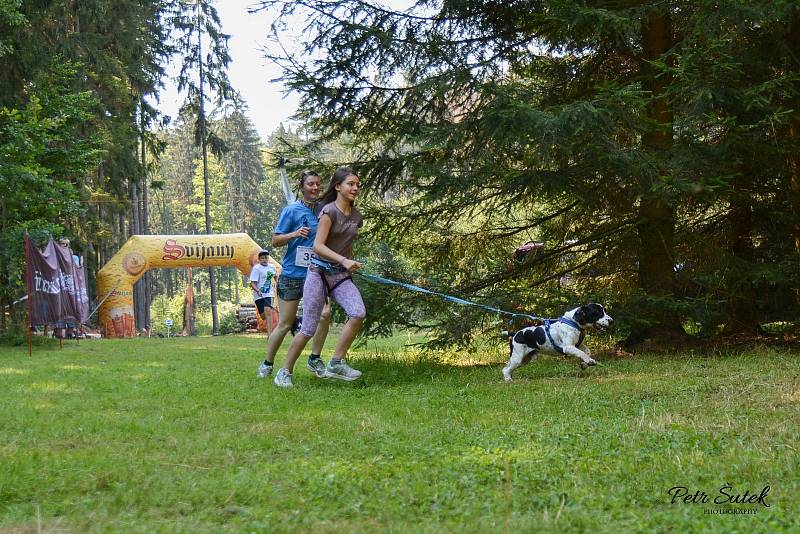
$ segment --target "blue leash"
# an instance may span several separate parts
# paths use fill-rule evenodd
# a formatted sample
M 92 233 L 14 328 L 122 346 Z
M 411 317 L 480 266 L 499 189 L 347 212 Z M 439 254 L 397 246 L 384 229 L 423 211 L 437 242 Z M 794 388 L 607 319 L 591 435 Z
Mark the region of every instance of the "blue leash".
M 400 282 L 374 275 L 363 273 L 357 271 L 354 273 L 365 279 L 382 285 L 390 285 L 404 288 L 416 292 L 440 297 L 450 302 L 464 306 L 471 306 L 480 308 L 489 312 L 496 313 L 513 317 L 522 317 L 531 319 L 533 321 L 541 321 L 541 318 L 526 314 L 505 311 L 497 308 L 465 300 L 460 298 L 433 291 L 410 284 Z
M 410 284 L 400 282 L 374 275 L 355 271 L 355 274 L 369 281 L 379 284 L 400 287 L 416 292 L 440 297 L 448 301 L 459 305 L 476 307 L 494 313 L 510 316 L 512 321 L 516 317 L 524 317 L 534 321 L 541 321 L 545 329 L 547 337 L 552 345 L 559 353 L 564 354 L 563 348 L 557 345 L 554 341 L 550 333 L 550 326 L 552 323 L 559 322 L 565 323 L 581 332 L 578 346 L 584 339 L 585 334 L 578 324 L 570 319 L 563 317 L 556 319 L 548 319 L 520 313 L 509 312 L 493 307 L 469 301 L 456 297 L 433 291 Z M 602 366 L 601 362 L 596 362 L 597 365 Z

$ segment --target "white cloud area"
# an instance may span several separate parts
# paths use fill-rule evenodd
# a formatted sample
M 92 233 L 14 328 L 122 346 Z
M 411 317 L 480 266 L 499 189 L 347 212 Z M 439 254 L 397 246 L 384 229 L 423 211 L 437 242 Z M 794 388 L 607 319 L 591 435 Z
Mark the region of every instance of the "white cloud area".
M 297 94 L 285 94 L 285 87 L 279 82 L 271 82 L 281 75 L 280 68 L 265 58 L 261 49 L 266 45 L 274 13 L 263 11 L 248 14 L 248 9 L 257 5 L 256 0 L 218 0 L 215 4 L 222 22 L 222 31 L 230 36 L 229 49 L 232 60 L 229 70 L 229 77 L 232 85 L 242 96 L 248 107 L 247 114 L 254 124 L 262 139 L 266 139 L 280 124 L 293 125 L 291 117 L 297 110 L 299 99 Z M 173 79 L 179 70 L 180 58 L 175 58 L 174 63 L 168 67 L 166 85 L 159 96 L 158 110 L 174 119 L 186 98 L 186 94 L 179 94 Z M 401 11 L 413 3 L 409 0 L 385 0 L 380 3 Z M 300 29 L 305 22 L 298 20 L 296 26 Z

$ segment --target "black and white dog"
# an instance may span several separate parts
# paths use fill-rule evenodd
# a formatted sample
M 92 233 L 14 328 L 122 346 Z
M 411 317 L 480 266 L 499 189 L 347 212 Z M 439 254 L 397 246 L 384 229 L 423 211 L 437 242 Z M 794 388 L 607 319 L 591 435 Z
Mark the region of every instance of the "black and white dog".
M 528 327 L 518 331 L 511 336 L 509 361 L 503 369 L 503 375 L 506 382 L 511 381 L 514 370 L 536 358 L 539 351 L 559 353 L 565 356 L 573 356 L 579 358 L 581 368 L 585 369 L 589 366 L 597 365 L 588 348 L 584 345 L 585 329 L 590 325 L 602 330 L 606 328 L 614 322 L 611 316 L 607 315 L 603 306 L 595 303 L 590 303 L 568 311 L 561 318 L 545 320 L 543 325 Z

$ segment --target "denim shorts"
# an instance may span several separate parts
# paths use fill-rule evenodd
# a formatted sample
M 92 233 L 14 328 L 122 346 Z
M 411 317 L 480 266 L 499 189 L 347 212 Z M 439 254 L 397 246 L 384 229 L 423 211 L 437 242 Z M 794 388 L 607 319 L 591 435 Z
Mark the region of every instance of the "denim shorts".
M 285 276 L 280 276 L 277 285 L 277 294 L 280 299 L 284 301 L 296 301 L 302 299 L 305 278 L 292 278 Z

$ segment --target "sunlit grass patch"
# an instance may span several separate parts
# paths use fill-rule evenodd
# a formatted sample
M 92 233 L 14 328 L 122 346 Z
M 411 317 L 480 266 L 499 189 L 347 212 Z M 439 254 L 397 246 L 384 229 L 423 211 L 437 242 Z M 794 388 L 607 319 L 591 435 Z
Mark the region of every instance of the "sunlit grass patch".
M 47 381 L 43 382 L 38 382 L 32 383 L 28 386 L 28 390 L 32 392 L 51 393 L 73 394 L 81 392 L 81 388 L 76 385 L 71 384 L 67 382 L 62 382 Z
M 83 371 L 96 370 L 99 368 L 96 366 L 85 365 L 71 364 L 65 364 L 67 365 L 62 365 L 57 368 L 69 371 Z
M 567 531 L 617 532 L 688 531 L 792 531 L 798 528 L 794 505 L 800 498 L 798 439 L 800 361 L 791 353 L 776 351 L 710 357 L 676 354 L 665 357 L 609 359 L 604 367 L 585 370 L 560 357 L 545 358 L 519 369 L 512 384 L 502 382 L 502 362 L 455 351 L 427 353 L 406 345 L 407 335 L 358 348 L 350 358 L 365 375 L 353 384 L 315 378 L 305 368 L 305 353 L 295 367 L 295 389 L 284 391 L 254 376 L 264 351 L 264 336 L 228 336 L 220 338 L 94 340 L 45 351 L 31 359 L 21 352 L 0 352 L 4 368 L 24 371 L 2 373 L 3 391 L 0 401 L 0 532 L 31 525 L 39 502 L 42 529 L 57 526 L 72 531 L 231 531 L 502 532 Z M 771 483 L 770 507 L 748 517 L 705 516 L 701 509 L 670 504 L 667 490 L 676 484 L 712 491 L 727 481 L 743 488 Z M 276 359 L 281 365 L 286 345 Z
M 20 375 L 27 374 L 31 371 L 24 369 L 22 369 L 7 367 L 3 368 L 0 368 L 0 375 Z

